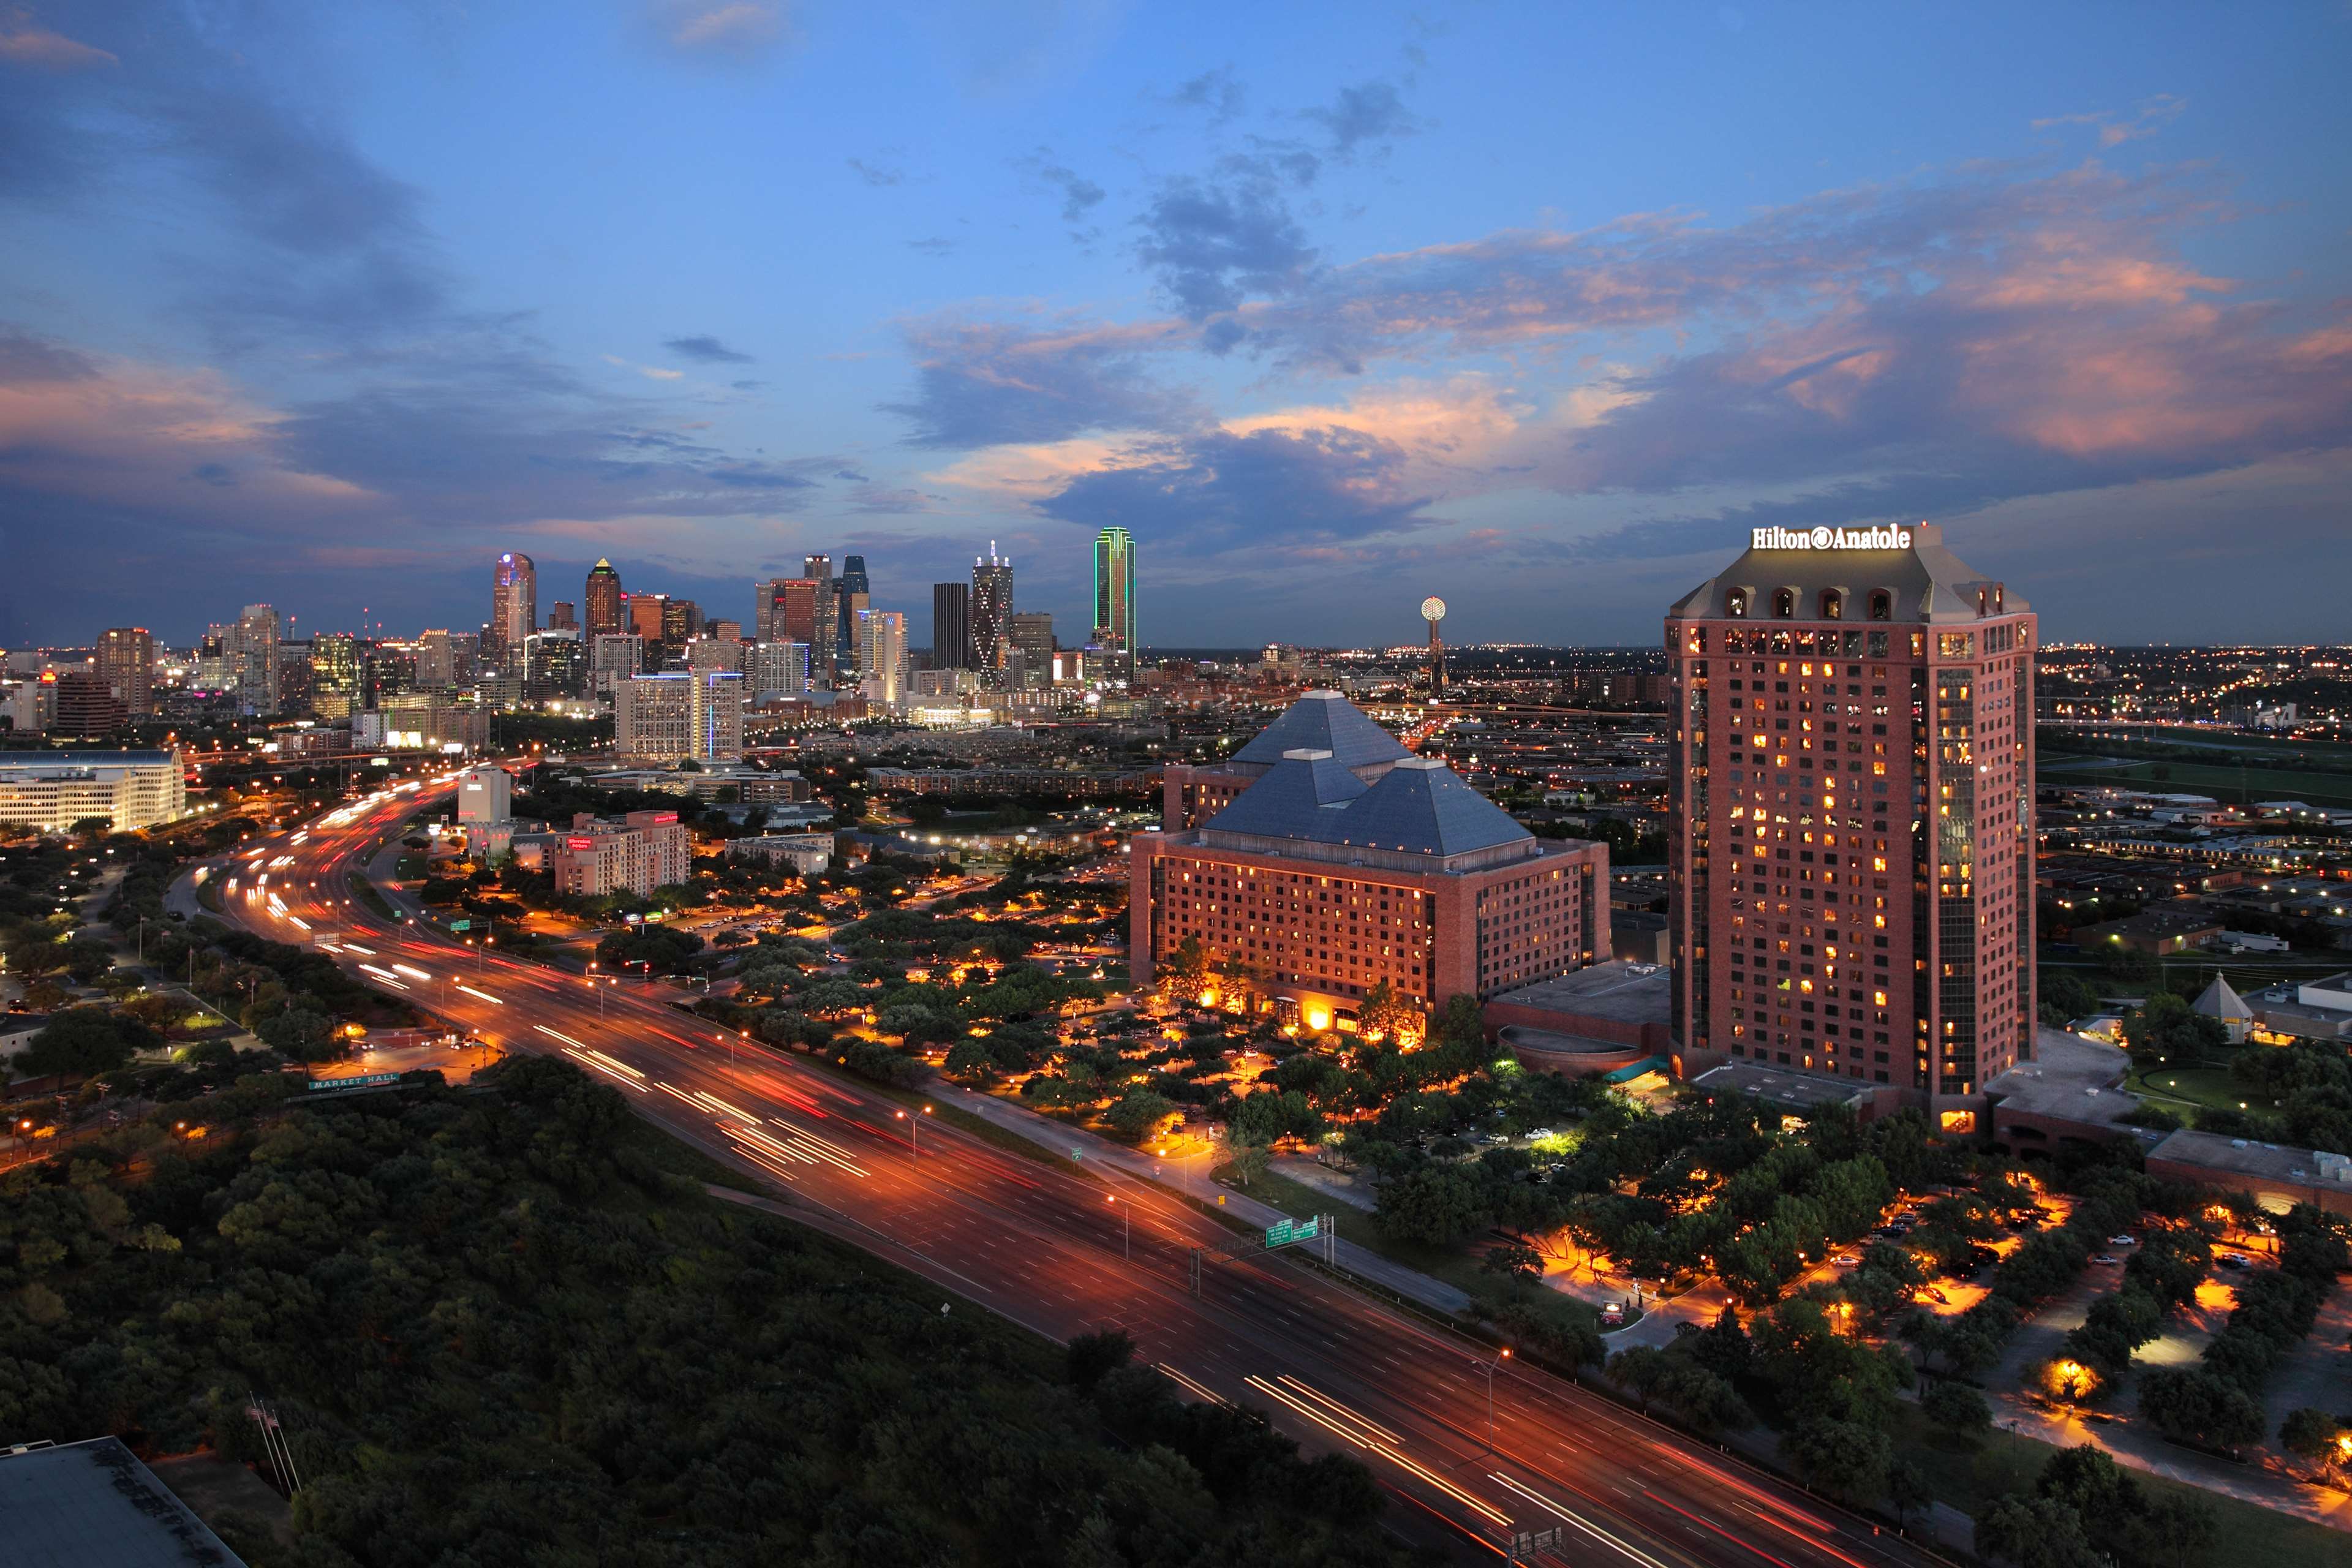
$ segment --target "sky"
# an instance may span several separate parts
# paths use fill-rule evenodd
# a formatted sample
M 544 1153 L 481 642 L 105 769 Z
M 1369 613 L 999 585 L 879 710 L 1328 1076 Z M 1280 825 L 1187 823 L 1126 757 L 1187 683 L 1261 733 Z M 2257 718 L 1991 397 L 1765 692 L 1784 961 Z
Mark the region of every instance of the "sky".
M 758 0 L 0 2 L 0 646 L 83 643 L 120 624 L 180 642 L 262 600 L 308 631 L 477 626 L 501 550 L 535 557 L 542 611 L 608 555 L 625 583 L 748 619 L 754 580 L 855 552 L 923 644 L 932 581 L 959 578 L 991 544 L 1015 563 L 1018 608 L 1052 610 L 1066 643 L 1085 640 L 1092 535 L 1115 523 L 1137 537 L 1141 641 L 1163 647 L 1411 642 L 1425 594 L 1449 602 L 1448 640 L 1650 644 L 1667 604 L 1737 554 L 1752 525 L 1935 521 L 1961 558 L 2033 601 L 2047 641 L 2345 640 L 2352 501 L 2352 5 L 2329 3 L 1286 5 Z

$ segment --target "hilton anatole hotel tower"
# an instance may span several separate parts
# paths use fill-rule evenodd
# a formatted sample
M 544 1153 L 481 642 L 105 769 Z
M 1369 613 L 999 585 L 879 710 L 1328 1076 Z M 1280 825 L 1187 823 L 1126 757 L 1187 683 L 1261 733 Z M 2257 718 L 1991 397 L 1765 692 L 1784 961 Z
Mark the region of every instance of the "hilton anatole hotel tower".
M 2025 601 L 1958 561 L 1931 525 L 1897 529 L 1756 530 L 1746 552 L 1669 609 L 1664 625 L 1674 679 L 1671 862 L 1675 1034 L 1688 1075 L 1725 1061 L 1745 1061 L 1885 1086 L 1884 1099 L 1925 1107 L 1950 1130 L 1973 1130 L 1984 1083 L 2032 1054 L 2034 1021 L 2032 672 L 2035 619 Z

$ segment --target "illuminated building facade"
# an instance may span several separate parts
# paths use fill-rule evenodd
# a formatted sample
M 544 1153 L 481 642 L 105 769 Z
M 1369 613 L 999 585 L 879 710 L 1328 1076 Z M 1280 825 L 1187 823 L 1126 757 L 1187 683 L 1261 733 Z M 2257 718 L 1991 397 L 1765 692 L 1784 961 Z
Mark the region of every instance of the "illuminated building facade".
M 1984 1083 L 2031 1055 L 2035 1024 L 2032 738 L 2034 616 L 2024 600 L 1957 560 L 1933 528 L 1759 531 L 1747 552 L 1667 612 L 1675 720 L 1670 768 L 1674 1030 L 1690 1069 L 1733 1058 L 1883 1085 L 1941 1114 L 1951 1129 L 1972 1128 Z
M 625 631 L 625 595 L 621 576 L 606 559 L 600 558 L 586 576 L 583 595 L 583 633 L 590 639 L 601 635 L 615 635 Z
M 490 618 L 483 637 L 483 654 L 503 670 L 521 656 L 525 639 L 538 628 L 535 566 L 529 555 L 506 552 L 494 563 L 493 597 Z
M 1608 956 L 1608 850 L 1599 843 L 1538 839 L 1441 763 L 1415 757 L 1336 692 L 1307 693 L 1227 763 L 1169 784 L 1169 819 L 1160 834 L 1137 834 L 1130 847 L 1130 955 L 1139 983 L 1188 938 L 1198 938 L 1222 970 L 1248 970 L 1265 998 L 1286 1018 L 1317 1031 L 1350 1023 L 1371 990 L 1384 980 L 1399 996 L 1433 1012 L 1459 994 L 1483 998 Z
M 143 628 L 121 627 L 103 631 L 95 650 L 94 668 L 134 720 L 152 715 L 154 709 L 152 694 L 154 647 L 152 634 Z
M 1102 529 L 1095 541 L 1093 562 L 1094 607 L 1093 643 L 1107 658 L 1114 679 L 1131 679 L 1136 647 L 1136 566 L 1134 543 L 1128 529 L 1114 526 Z
M 621 890 L 649 897 L 657 888 L 683 883 L 691 878 L 690 837 L 674 811 L 630 812 L 618 821 L 581 815 L 571 829 L 555 839 L 548 857 L 557 892 L 591 899 Z

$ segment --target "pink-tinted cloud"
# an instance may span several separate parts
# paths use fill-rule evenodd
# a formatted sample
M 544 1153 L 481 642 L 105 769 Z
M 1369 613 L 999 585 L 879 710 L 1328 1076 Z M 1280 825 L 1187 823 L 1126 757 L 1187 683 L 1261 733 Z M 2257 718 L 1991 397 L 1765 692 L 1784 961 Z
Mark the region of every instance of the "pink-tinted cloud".
M 120 65 L 120 58 L 110 51 L 80 42 L 39 26 L 31 8 L 18 7 L 0 12 L 0 64 L 58 72 L 81 70 Z

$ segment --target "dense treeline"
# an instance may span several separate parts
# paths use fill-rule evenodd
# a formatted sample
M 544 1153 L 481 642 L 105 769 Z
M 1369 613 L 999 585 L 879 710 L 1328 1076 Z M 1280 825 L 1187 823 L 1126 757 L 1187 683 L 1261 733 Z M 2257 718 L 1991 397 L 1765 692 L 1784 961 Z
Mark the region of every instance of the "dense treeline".
M 0 1192 L 0 1432 L 68 1437 L 111 1430 L 148 1451 L 259 1452 L 244 1408 L 250 1389 L 278 1403 L 302 1476 L 292 1549 L 230 1521 L 235 1544 L 258 1564 L 966 1563 L 1107 1563 L 1404 1562 L 1371 1522 L 1381 1494 L 1360 1466 L 1331 1458 L 1309 1464 L 1252 1412 L 1179 1405 L 1155 1373 L 1121 1366 L 1121 1346 L 1087 1343 L 1067 1358 L 973 1308 L 941 1313 L 941 1292 L 782 1222 L 715 1202 L 672 1167 L 685 1156 L 566 1064 L 525 1057 L 506 1063 L 463 1093 L 427 1084 L 327 1105 L 285 1103 L 282 1079 L 251 1077 L 204 1102 L 206 1135 L 193 1142 L 160 1117 L 78 1150 L 72 1165 L 18 1172 Z

